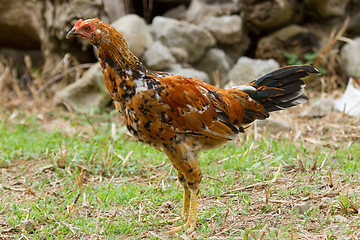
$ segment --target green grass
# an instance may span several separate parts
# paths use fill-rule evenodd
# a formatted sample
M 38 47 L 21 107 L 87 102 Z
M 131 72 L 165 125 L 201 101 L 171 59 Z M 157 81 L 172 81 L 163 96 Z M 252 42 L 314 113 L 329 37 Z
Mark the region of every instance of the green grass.
M 160 221 L 177 217 L 181 211 L 182 191 L 176 183 L 176 173 L 164 154 L 152 148 L 130 140 L 123 127 L 116 123 L 116 134 L 112 135 L 113 122 L 118 123 L 118 117 L 114 112 L 89 116 L 58 112 L 47 113 L 41 118 L 19 112 L 15 117 L 3 114 L 0 123 L 0 145 L 1 187 L 4 194 L 0 194 L 0 236 L 17 239 L 23 236 L 29 239 L 113 239 L 143 238 L 154 239 L 169 237 L 162 233 L 170 228 L 166 225 L 161 225 Z M 319 146 L 283 139 L 279 140 L 262 137 L 258 140 L 232 142 L 217 149 L 205 152 L 199 156 L 204 176 L 199 204 L 197 238 L 204 239 L 215 236 L 229 238 L 297 239 L 304 235 L 311 238 L 320 234 L 330 239 L 355 234 L 360 225 L 359 217 L 354 212 L 350 204 L 360 205 L 358 192 L 360 161 L 360 143 L 344 143 L 342 147 Z M 292 211 L 293 204 L 301 202 L 308 197 L 312 207 L 304 214 L 299 215 Z M 276 176 L 279 166 L 298 165 L 300 159 L 307 170 L 302 173 L 298 168 L 288 171 L 282 171 Z M 54 121 L 61 118 L 71 129 L 43 127 L 46 123 Z M 81 169 L 85 169 L 82 191 L 78 200 L 79 188 L 76 179 L 81 173 Z M 59 167 L 60 147 L 67 152 L 65 168 Z M 36 223 L 35 229 L 23 229 L 24 220 Z M 271 200 L 266 204 L 264 190 L 268 186 Z M 310 170 L 315 161 L 319 165 L 324 162 L 323 169 Z M 330 173 L 333 178 L 334 188 L 328 187 Z

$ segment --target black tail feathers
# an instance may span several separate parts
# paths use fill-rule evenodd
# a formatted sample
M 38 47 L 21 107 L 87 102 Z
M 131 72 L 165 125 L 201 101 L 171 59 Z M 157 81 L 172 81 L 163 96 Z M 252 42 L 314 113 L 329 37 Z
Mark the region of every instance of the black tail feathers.
M 270 112 L 280 110 L 301 104 L 306 102 L 308 98 L 304 90 L 305 82 L 300 79 L 309 75 L 309 73 L 315 73 L 319 74 L 317 69 L 309 65 L 295 65 L 293 66 L 287 66 L 276 70 L 263 76 L 258 79 L 251 82 L 247 85 L 254 87 L 257 91 L 248 91 L 249 96 L 263 106 L 264 106 L 266 112 Z

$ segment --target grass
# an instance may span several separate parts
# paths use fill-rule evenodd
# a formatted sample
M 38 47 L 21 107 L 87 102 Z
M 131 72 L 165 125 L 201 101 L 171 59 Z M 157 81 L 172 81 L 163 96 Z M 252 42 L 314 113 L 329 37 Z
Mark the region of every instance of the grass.
M 161 239 L 170 237 L 163 233 L 172 226 L 160 225 L 161 221 L 178 217 L 181 210 L 182 190 L 176 183 L 176 173 L 164 154 L 140 143 L 134 142 L 119 123 L 118 116 L 115 112 L 104 114 L 81 115 L 54 110 L 38 115 L 26 113 L 20 110 L 9 114 L 0 112 L 0 164 L 1 168 L 0 221 L 0 239 Z M 199 157 L 204 175 L 198 213 L 198 229 L 192 237 L 198 239 L 328 239 L 359 237 L 360 223 L 359 213 L 360 201 L 359 177 L 360 167 L 360 143 L 346 139 L 341 142 L 328 143 L 331 136 L 321 137 L 327 143 L 316 145 L 300 140 L 293 141 L 292 136 L 276 138 L 256 137 L 249 134 L 217 149 L 202 153 Z M 311 206 L 304 214 L 298 214 L 294 209 L 294 204 L 308 202 Z M 170 238 L 186 239 L 184 232 Z

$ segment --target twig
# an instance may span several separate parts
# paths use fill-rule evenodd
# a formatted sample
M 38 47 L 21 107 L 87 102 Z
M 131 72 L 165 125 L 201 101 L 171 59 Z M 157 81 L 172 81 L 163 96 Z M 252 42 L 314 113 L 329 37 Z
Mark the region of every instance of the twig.
M 265 205 L 268 205 L 269 201 L 270 193 L 270 188 L 269 190 L 270 186 L 268 184 L 267 187 L 265 189 Z
M 259 182 L 254 184 L 248 185 L 244 187 L 239 188 L 230 190 L 231 192 L 236 191 L 242 191 L 250 188 L 254 188 L 254 187 L 267 185 L 267 183 Z
M 329 171 L 329 185 L 332 189 L 333 185 L 333 180 L 331 171 Z
M 319 170 L 323 168 L 328 157 L 328 153 L 327 153 L 324 158 L 319 168 Z
M 321 66 L 320 65 L 321 61 L 325 58 L 326 55 L 330 52 L 334 45 L 342 36 L 346 30 L 348 26 L 350 19 L 351 18 L 347 17 L 344 22 L 343 24 L 337 33 L 337 35 L 335 29 L 332 31 L 328 39 L 328 41 L 324 48 L 320 51 L 318 55 L 315 59 L 313 65 L 315 67 Z
M 61 224 L 67 228 L 75 235 L 76 235 L 76 233 L 72 226 L 61 221 L 60 222 Z
M 78 69 L 79 68 L 84 68 L 82 69 L 89 68 L 95 63 L 84 63 L 86 64 L 82 64 L 75 66 L 74 66 L 56 75 L 52 78 L 46 82 L 37 90 L 37 94 L 39 94 L 49 87 L 51 85 L 55 83 L 59 80 L 63 78 L 66 75 Z
M 277 171 L 274 175 L 273 180 L 272 178 L 271 183 L 275 183 L 276 182 L 279 175 L 282 169 L 282 165 L 280 164 Z
M 204 175 L 204 177 L 214 180 L 219 181 L 217 182 L 223 183 L 223 181 L 217 178 L 212 177 L 207 175 Z
M 303 163 L 301 159 L 298 159 L 299 168 L 301 172 L 305 172 L 306 170 Z
M 227 210 L 225 214 L 224 218 L 221 224 L 220 223 L 221 226 L 225 225 L 229 212 L 230 209 L 227 205 Z

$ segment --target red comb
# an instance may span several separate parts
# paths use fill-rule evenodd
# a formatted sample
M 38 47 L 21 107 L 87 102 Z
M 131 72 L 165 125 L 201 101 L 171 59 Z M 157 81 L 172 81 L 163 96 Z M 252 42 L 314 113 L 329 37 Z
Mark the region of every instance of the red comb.
M 84 20 L 80 19 L 75 23 L 75 27 L 76 26 L 80 25 L 83 21 Z

